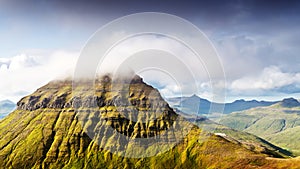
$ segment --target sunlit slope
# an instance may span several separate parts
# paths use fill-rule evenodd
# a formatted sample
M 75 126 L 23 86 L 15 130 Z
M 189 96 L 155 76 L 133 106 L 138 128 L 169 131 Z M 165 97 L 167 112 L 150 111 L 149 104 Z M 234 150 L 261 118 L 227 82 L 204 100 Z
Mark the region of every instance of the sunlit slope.
M 268 107 L 254 108 L 249 110 L 233 113 L 225 116 L 221 121 L 221 123 L 227 126 L 238 130 L 242 130 L 256 135 L 265 139 L 281 147 L 293 151 L 297 155 L 299 155 L 300 145 L 299 133 L 300 119 L 300 107 L 294 104 L 295 103 L 293 99 L 288 99 Z

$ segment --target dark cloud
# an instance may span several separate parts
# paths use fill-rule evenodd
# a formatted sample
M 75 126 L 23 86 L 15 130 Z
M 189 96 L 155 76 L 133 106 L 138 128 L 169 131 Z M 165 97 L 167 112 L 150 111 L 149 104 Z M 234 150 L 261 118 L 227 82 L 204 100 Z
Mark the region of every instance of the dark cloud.
M 167 0 L 161 1 L 156 0 L 150 1 L 133 0 L 129 1 L 119 0 L 92 0 L 88 1 L 78 0 L 54 0 L 50 1 L 40 0 L 30 0 L 24 1 L 8 0 L 4 0 L 1 5 L 4 10 L 14 13 L 18 13 L 22 18 L 28 16 L 32 18 L 42 18 L 47 20 L 56 15 L 72 17 L 77 19 L 82 22 L 86 19 L 93 18 L 95 23 L 97 20 L 97 16 L 109 20 L 137 12 L 164 12 L 173 14 L 187 19 L 204 29 L 211 29 L 217 27 L 231 32 L 241 31 L 248 32 L 246 31 L 262 32 L 267 33 L 271 31 L 266 28 L 271 26 L 273 30 L 279 29 L 283 27 L 299 26 L 300 17 L 300 1 L 263 1 L 257 0 L 253 1 L 228 0 L 230 1 L 199 1 L 195 0 L 191 1 Z
M 25 1 L 7 0 L 4 3 L 12 9 L 22 9 L 27 10 L 28 13 L 33 12 L 43 12 L 46 8 L 55 9 L 60 9 L 65 12 L 92 13 L 97 13 L 101 14 L 105 13 L 114 15 L 117 14 L 125 14 L 148 11 L 167 12 L 188 17 L 197 17 L 201 14 L 211 18 L 220 20 L 225 19 L 229 19 L 229 17 L 240 15 L 244 15 L 257 20 L 268 18 L 281 17 L 285 15 L 299 16 L 300 1 L 263 1 L 257 0 L 253 1 L 228 0 L 230 1 L 200 1 L 196 0 L 190 1 L 168 0 L 161 1 L 157 0 L 149 1 L 133 0 L 129 1 L 119 0 L 91 0 L 87 1 L 79 0 L 54 0 L 50 1 L 40 0 L 29 0 Z

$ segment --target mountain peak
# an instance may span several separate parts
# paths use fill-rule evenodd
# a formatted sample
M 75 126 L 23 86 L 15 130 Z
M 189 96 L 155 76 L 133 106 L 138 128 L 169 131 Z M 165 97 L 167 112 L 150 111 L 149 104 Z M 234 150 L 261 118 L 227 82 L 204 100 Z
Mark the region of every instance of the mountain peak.
M 247 102 L 243 99 L 239 99 L 237 100 L 236 100 L 232 103 L 238 103 Z
M 283 107 L 296 107 L 300 106 L 300 105 L 299 101 L 293 98 L 287 98 L 283 99 L 280 103 Z
M 186 98 L 193 99 L 202 99 L 200 97 L 195 94 L 194 94 L 189 97 Z

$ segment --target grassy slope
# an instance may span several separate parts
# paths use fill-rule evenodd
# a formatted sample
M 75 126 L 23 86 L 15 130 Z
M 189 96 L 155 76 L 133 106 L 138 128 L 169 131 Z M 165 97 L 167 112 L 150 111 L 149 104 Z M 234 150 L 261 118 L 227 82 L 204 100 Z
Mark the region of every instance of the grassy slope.
M 300 154 L 300 144 L 296 144 L 294 143 L 299 143 L 300 137 L 300 126 L 298 126 L 296 127 L 287 129 L 281 132 L 275 134 L 267 138 L 269 141 L 275 143 L 273 144 L 281 145 L 282 148 L 288 148 L 292 150 L 293 150 L 294 153 L 299 156 Z M 286 140 L 288 139 L 289 141 L 287 142 Z
M 256 108 L 245 111 L 233 113 L 226 116 L 220 121 L 220 123 L 227 126 L 238 130 L 242 130 L 256 135 L 265 139 L 279 146 L 287 149 L 294 152 L 296 156 L 298 154 L 300 142 L 298 131 L 299 131 L 298 126 L 300 126 L 300 119 L 299 108 L 284 108 L 279 105 L 272 105 L 274 106 L 260 108 Z
M 288 157 L 292 156 L 292 153 L 286 150 L 276 146 L 270 143 L 265 140 L 250 133 L 245 132 L 237 130 L 227 127 L 223 125 L 208 121 L 204 122 L 198 122 L 198 126 L 209 132 L 214 133 L 223 133 L 227 135 L 224 138 L 231 141 L 232 142 L 239 144 L 248 149 L 257 152 L 261 153 L 268 154 L 275 157 Z
M 194 128 L 183 141 L 170 150 L 159 155 L 146 158 L 126 158 L 115 155 L 103 150 L 89 138 L 79 135 L 82 130 L 79 123 L 73 120 L 73 113 L 42 112 L 28 113 L 19 111 L 15 111 L 4 120 L 0 122 L 0 133 L 4 135 L 0 141 L 0 168 L 38 168 L 42 166 L 45 168 L 156 168 L 252 168 L 278 168 L 279 165 L 282 168 L 298 168 L 300 164 L 298 160 L 288 160 L 280 161 L 276 159 L 267 159 L 265 155 L 255 153 L 239 145 L 217 136 L 212 135 L 207 137 L 202 134 L 200 129 Z M 21 119 L 16 118 L 25 113 L 29 115 Z M 16 119 L 20 125 L 13 125 Z M 10 132 L 8 125 L 16 132 Z M 55 133 L 54 137 L 51 137 L 53 129 Z M 53 138 L 53 141 L 46 138 Z M 9 138 L 11 141 L 7 145 Z M 72 142 L 74 144 L 67 144 Z M 15 131 L 21 131 L 20 133 Z

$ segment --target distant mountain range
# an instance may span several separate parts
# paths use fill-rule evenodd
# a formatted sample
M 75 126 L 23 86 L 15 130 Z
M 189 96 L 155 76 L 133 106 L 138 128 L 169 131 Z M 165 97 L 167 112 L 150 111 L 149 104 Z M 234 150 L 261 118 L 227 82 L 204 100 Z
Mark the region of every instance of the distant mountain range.
M 14 110 L 16 106 L 16 104 L 9 100 L 2 100 L 4 101 L 0 101 L 0 119 L 4 118 L 4 117 Z
M 281 101 L 277 103 L 267 107 L 261 107 L 253 108 L 248 110 L 237 112 L 232 113 L 225 116 L 221 119 L 220 123 L 234 129 L 254 134 L 271 142 L 281 147 L 289 150 L 293 152 L 297 155 L 300 155 L 300 104 L 298 100 L 292 98 L 288 98 Z
M 231 103 L 226 103 L 224 104 L 212 102 L 206 99 L 201 98 L 197 95 L 193 95 L 189 97 L 180 97 L 170 98 L 166 99 L 169 104 L 173 107 L 178 109 L 184 112 L 185 113 L 191 113 L 196 114 L 203 115 L 211 113 L 222 113 L 228 114 L 233 112 L 245 110 L 256 107 L 263 107 L 272 105 L 278 103 L 278 101 L 271 102 L 265 101 L 258 101 L 256 100 L 246 101 L 242 99 L 241 100 L 237 100 Z
M 223 125 L 239 131 L 242 131 L 250 133 L 260 137 L 280 147 L 292 152 L 295 155 L 300 156 L 300 102 L 293 98 L 287 98 L 280 101 L 271 102 L 251 100 L 252 101 L 238 100 L 231 103 L 223 104 L 211 102 L 194 95 L 190 97 L 179 97 L 166 99 L 175 108 L 176 112 L 188 118 L 195 120 L 207 117 L 218 122 Z M 224 112 L 223 116 L 211 116 L 211 113 L 221 113 L 224 106 Z M 234 133 L 230 130 L 226 130 L 221 133 Z M 237 135 L 241 137 L 241 133 Z

